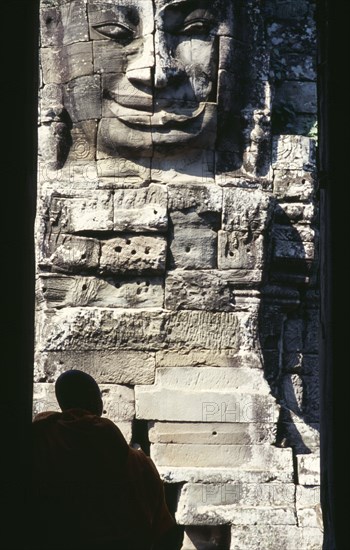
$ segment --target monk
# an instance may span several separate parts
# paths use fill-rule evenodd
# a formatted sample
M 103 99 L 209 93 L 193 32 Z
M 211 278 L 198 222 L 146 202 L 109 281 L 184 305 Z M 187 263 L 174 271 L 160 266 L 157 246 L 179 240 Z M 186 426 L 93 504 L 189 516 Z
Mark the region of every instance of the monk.
M 34 530 L 32 536 L 32 547 L 39 550 L 151 550 L 166 547 L 166 539 L 175 527 L 175 523 L 166 505 L 163 484 L 153 463 L 143 452 L 129 447 L 118 427 L 110 420 L 102 417 L 103 405 L 98 385 L 90 375 L 78 370 L 64 372 L 57 380 L 55 386 L 56 397 L 62 412 L 44 412 L 37 415 L 33 422 L 33 441 L 32 450 Z

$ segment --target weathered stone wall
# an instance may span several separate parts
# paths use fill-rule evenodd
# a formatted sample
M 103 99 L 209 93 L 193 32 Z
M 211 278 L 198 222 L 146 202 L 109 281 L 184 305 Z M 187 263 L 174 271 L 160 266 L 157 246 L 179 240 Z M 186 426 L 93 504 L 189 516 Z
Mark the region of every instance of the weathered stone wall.
M 129 441 L 147 447 L 164 480 L 178 490 L 176 519 L 185 529 L 182 550 L 199 548 L 312 550 L 322 548 L 322 529 L 319 503 L 318 364 L 318 229 L 315 169 L 316 98 L 314 1 L 246 0 L 174 3 L 163 0 L 41 0 L 41 24 L 38 203 L 37 212 L 37 331 L 34 411 L 56 408 L 52 382 L 64 371 L 76 367 L 93 375 L 102 388 L 106 415 L 118 424 Z

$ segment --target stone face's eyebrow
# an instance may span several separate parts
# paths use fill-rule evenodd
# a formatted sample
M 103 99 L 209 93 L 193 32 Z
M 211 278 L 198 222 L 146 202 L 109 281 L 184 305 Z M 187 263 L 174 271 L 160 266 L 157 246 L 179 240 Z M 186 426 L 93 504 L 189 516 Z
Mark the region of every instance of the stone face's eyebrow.
M 105 23 L 106 22 L 120 21 L 121 18 L 136 27 L 140 22 L 140 16 L 139 11 L 137 8 L 138 3 L 133 6 L 126 6 L 116 3 L 115 5 L 107 4 L 99 4 L 89 5 L 89 20 L 91 25 L 93 26 Z

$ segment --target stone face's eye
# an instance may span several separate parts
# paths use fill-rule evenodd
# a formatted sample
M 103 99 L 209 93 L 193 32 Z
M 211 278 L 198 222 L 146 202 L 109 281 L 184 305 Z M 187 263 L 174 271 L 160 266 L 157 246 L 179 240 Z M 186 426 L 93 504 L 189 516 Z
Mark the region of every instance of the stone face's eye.
M 194 19 L 184 23 L 181 29 L 178 30 L 178 34 L 185 35 L 204 35 L 209 33 L 212 27 L 211 22 L 205 19 Z
M 130 41 L 133 37 L 133 30 L 127 26 L 123 24 L 113 22 L 115 23 L 106 23 L 94 26 L 94 30 L 103 36 L 104 36 L 113 40 L 120 41 Z

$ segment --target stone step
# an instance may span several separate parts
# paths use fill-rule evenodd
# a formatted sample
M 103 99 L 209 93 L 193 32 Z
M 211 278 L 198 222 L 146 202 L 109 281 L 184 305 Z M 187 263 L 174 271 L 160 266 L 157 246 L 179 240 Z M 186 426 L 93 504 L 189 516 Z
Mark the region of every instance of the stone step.
M 234 392 L 230 390 L 226 391 L 194 390 L 162 388 L 157 388 L 153 386 L 135 386 L 136 402 L 136 412 L 137 418 L 143 418 L 149 420 L 193 422 L 233 422 L 248 423 L 252 422 L 273 423 L 277 422 L 279 408 L 274 398 L 267 394 L 261 394 Z
M 220 390 L 224 391 L 229 389 L 233 392 L 267 395 L 271 392 L 262 370 L 242 367 L 233 368 L 229 367 L 222 367 L 218 368 L 214 367 L 165 367 L 156 369 L 156 376 L 155 389 L 161 388 L 178 389 L 182 388 L 187 391 L 200 390 Z
M 224 467 L 229 468 L 261 470 L 270 469 L 271 473 L 275 470 L 286 469 L 293 470 L 292 450 L 277 448 L 270 445 L 223 445 L 217 446 L 201 444 L 165 444 L 157 443 L 151 445 L 151 456 L 157 466 L 167 466 L 182 467 L 186 466 L 197 467 Z
M 150 422 L 148 435 L 151 443 L 201 444 L 212 445 L 253 445 L 271 443 L 275 441 L 277 428 L 277 424 L 248 423 L 200 423 Z

